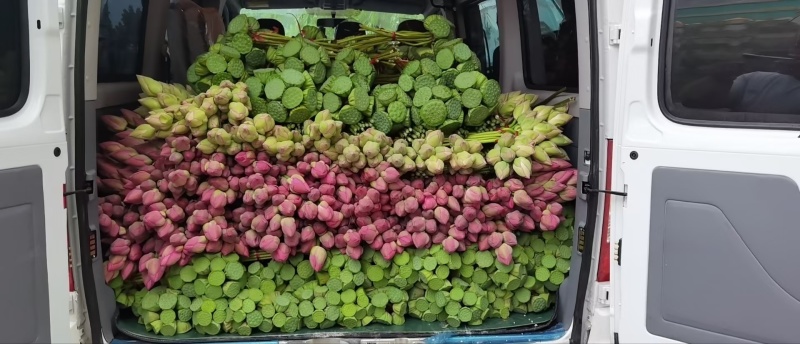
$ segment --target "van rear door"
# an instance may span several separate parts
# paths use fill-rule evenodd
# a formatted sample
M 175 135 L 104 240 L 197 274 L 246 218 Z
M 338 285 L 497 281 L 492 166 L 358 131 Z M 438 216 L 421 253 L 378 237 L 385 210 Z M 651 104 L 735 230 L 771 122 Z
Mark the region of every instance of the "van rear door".
M 612 261 L 614 320 L 620 343 L 677 342 L 695 343 L 796 342 L 800 336 L 800 249 L 800 137 L 800 61 L 795 54 L 800 26 L 792 20 L 800 9 L 794 1 L 718 0 L 636 1 L 626 4 L 623 14 L 616 107 L 613 190 L 627 190 L 627 197 L 614 197 L 611 228 L 618 258 Z
M 10 0 L 4 1 L 0 16 L 0 41 L 3 47 L 0 51 L 0 234 L 0 302 L 5 310 L 0 326 L 3 342 L 18 343 L 44 343 L 69 340 L 69 303 L 66 213 L 62 196 L 67 164 L 67 148 L 62 100 L 61 50 L 58 3 L 53 1 Z

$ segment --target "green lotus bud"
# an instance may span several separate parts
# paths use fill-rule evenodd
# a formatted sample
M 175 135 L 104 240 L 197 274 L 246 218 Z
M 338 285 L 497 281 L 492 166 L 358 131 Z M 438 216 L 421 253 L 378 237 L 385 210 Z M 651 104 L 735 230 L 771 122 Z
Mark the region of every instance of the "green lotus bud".
M 166 130 L 171 128 L 173 121 L 173 116 L 170 114 L 163 111 L 159 112 L 152 112 L 154 113 L 146 118 L 145 117 L 145 121 L 156 129 L 161 130 Z
M 291 131 L 286 127 L 278 125 L 276 125 L 273 130 L 273 134 L 275 138 L 276 138 L 278 142 L 285 141 L 292 141 L 293 137 L 293 135 Z
M 221 124 L 221 120 L 219 115 L 213 115 L 209 117 L 208 118 L 207 126 L 209 129 L 216 128 L 220 128 Z
M 538 162 L 546 165 L 550 165 L 551 163 L 550 157 L 545 150 L 537 145 L 538 146 L 534 147 L 534 152 L 533 156 L 534 160 Z
M 531 161 L 528 159 L 519 157 L 514 160 L 512 167 L 514 171 L 518 176 L 526 178 L 530 178 L 531 174 Z
M 257 130 L 254 124 L 248 123 L 244 123 L 238 127 L 237 132 L 238 136 L 245 142 L 252 142 L 256 140 L 258 136 Z
M 519 125 L 522 130 L 531 130 L 538 124 L 542 122 L 541 120 L 536 118 L 534 112 L 530 111 L 520 116 L 517 120 Z
M 207 132 L 207 127 L 204 123 L 203 125 L 196 127 L 191 127 L 190 130 L 192 136 L 200 138 L 201 137 L 205 137 Z
M 249 103 L 249 98 L 246 91 L 240 88 L 236 88 L 232 91 L 232 95 L 231 102 Z
M 525 104 L 516 105 L 512 112 L 513 118 L 517 119 L 525 113 L 530 111 L 530 103 Z
M 449 147 L 439 146 L 435 148 L 435 156 L 441 160 L 444 161 L 449 161 L 452 155 L 452 151 Z
M 511 149 L 515 152 L 517 157 L 523 157 L 525 158 L 529 157 L 534 154 L 534 149 L 532 146 L 528 145 L 523 145 L 515 144 Z
M 551 111 L 553 110 L 553 106 L 543 105 L 541 105 L 534 108 L 533 111 L 535 113 L 535 117 L 540 121 L 546 121 L 548 118 Z
M 529 145 L 535 145 L 547 139 L 545 136 L 538 132 L 533 130 L 522 130 L 516 139 L 518 143 L 523 143 Z
M 174 95 L 166 93 L 158 93 L 157 98 L 162 107 L 166 108 L 167 107 L 175 105 L 180 105 L 180 103 L 177 98 Z
M 155 110 L 162 109 L 162 107 L 157 98 L 151 97 L 147 97 L 139 99 L 139 103 L 144 106 L 150 110 Z
M 368 159 L 380 155 L 380 148 L 381 148 L 379 143 L 373 141 L 369 141 L 364 144 L 363 151 L 364 154 Z
M 299 142 L 295 142 L 294 144 L 294 148 L 292 154 L 293 156 L 298 158 L 302 157 L 305 153 L 305 148 L 303 144 Z
M 304 127 L 305 136 L 307 136 L 311 139 L 314 140 L 318 140 L 322 138 L 322 135 L 320 131 L 320 124 L 309 121 L 306 121 L 308 122 Z
M 137 80 L 143 93 L 149 96 L 155 96 L 163 91 L 163 87 L 161 83 L 151 78 L 141 75 L 137 75 Z
M 567 146 L 573 143 L 573 142 L 570 138 L 565 135 L 561 134 L 559 134 L 559 135 L 549 140 L 559 146 Z
M 425 167 L 430 174 L 437 175 L 443 173 L 444 169 L 444 162 L 440 159 L 434 156 L 432 156 L 425 160 Z
M 410 172 L 416 169 L 416 164 L 414 160 L 407 156 L 405 157 L 404 158 L 404 163 L 402 169 L 403 172 Z
M 334 145 L 334 150 L 340 154 L 343 154 L 345 148 L 349 146 L 350 144 L 347 139 L 343 138 L 337 141 Z
M 236 121 L 242 121 L 248 116 L 249 112 L 247 108 L 243 103 L 239 102 L 232 102 L 228 104 L 229 110 L 228 115 L 229 119 L 232 119 Z
M 387 160 L 392 166 L 398 169 L 400 169 L 404 164 L 405 163 L 404 156 L 400 154 L 396 153 L 391 155 L 390 155 Z
M 154 138 L 156 131 L 154 127 L 149 124 L 141 124 L 135 129 L 131 132 L 130 136 L 136 138 L 144 140 L 150 140 Z
M 232 92 L 230 89 L 226 88 L 222 88 L 218 94 L 212 99 L 214 99 L 214 103 L 218 105 L 226 105 L 231 101 L 232 97 Z
M 289 156 L 293 153 L 294 149 L 294 143 L 291 141 L 278 141 L 276 145 L 277 150 L 277 154 L 285 155 Z
M 427 159 L 432 156 L 435 152 L 432 146 L 424 142 L 417 153 L 423 159 Z
M 222 89 L 220 86 L 216 85 L 212 85 L 205 93 L 206 96 L 212 98 L 216 96 Z
M 517 157 L 515 152 L 510 148 L 503 147 L 500 151 L 500 156 L 502 160 L 507 162 L 510 163 Z
M 330 139 L 334 137 L 338 134 L 337 129 L 335 123 L 335 121 L 331 120 L 323 120 L 317 123 L 319 123 L 319 130 L 322 136 L 326 138 Z
M 371 158 L 367 157 L 366 160 L 367 166 L 372 167 L 377 167 L 380 163 L 384 162 L 384 158 L 380 153 L 376 156 Z
M 172 136 L 172 132 L 170 127 L 170 130 L 160 130 L 156 132 L 155 137 L 155 138 L 164 139 L 168 138 L 168 137 Z
M 497 146 L 493 148 L 487 152 L 485 161 L 486 160 L 490 165 L 495 165 L 501 161 L 502 161 L 501 156 L 500 158 L 501 147 Z
M 469 152 L 470 146 L 467 142 L 467 141 L 459 137 L 455 141 L 451 140 L 451 147 L 454 153 L 467 152 Z
M 544 141 L 537 146 L 541 148 L 550 156 L 552 156 L 560 153 L 559 148 L 556 144 L 551 141 Z
M 268 136 L 264 141 L 262 147 L 268 154 L 272 155 L 276 155 L 278 149 L 277 144 L 278 142 L 276 137 L 272 136 Z
M 573 116 L 569 114 L 562 112 L 554 112 L 554 111 L 550 113 L 548 117 L 547 122 L 557 127 L 559 127 L 563 126 L 573 118 Z
M 207 116 L 211 116 L 217 114 L 218 110 L 218 107 L 213 98 L 205 98 L 202 103 L 200 107 L 201 110 L 205 112 Z
M 326 120 L 332 120 L 333 118 L 329 110 L 325 110 L 321 111 L 315 116 L 314 121 L 317 123 L 319 123 Z
M 481 169 L 485 167 L 487 163 L 483 156 L 480 152 L 476 153 L 471 153 L 473 159 L 472 168 L 473 169 L 477 170 Z
M 217 149 L 217 145 L 211 142 L 207 139 L 202 139 L 196 146 L 196 148 L 200 151 L 205 154 L 211 154 Z
M 360 150 L 359 150 L 358 146 L 354 145 L 348 145 L 348 146 L 344 148 L 343 153 L 347 161 L 353 163 L 358 161 L 361 154 Z
M 330 141 L 326 138 L 321 138 L 321 139 L 314 141 L 314 148 L 319 152 L 324 152 L 329 150 L 331 146 Z
M 501 161 L 494 165 L 494 167 L 495 173 L 497 177 L 497 178 L 502 180 L 507 178 L 510 174 L 511 168 L 510 170 L 510 166 L 507 162 L 503 161 Z
M 269 132 L 273 130 L 275 123 L 274 119 L 269 114 L 263 113 L 255 116 L 253 120 L 258 134 L 264 135 Z
M 420 156 L 417 156 L 415 160 L 416 169 L 419 170 L 423 170 L 427 167 L 425 167 L 425 162 L 426 160 L 421 158 Z
M 436 147 L 441 146 L 444 139 L 444 135 L 442 131 L 440 130 L 433 130 L 435 131 L 430 131 L 426 136 L 425 141 L 428 145 L 432 147 Z
M 543 123 L 539 123 L 532 129 L 539 133 L 546 136 L 552 131 L 557 129 L 556 127 L 552 125 L 547 122 L 541 122 Z
M 451 166 L 455 169 L 466 169 L 471 168 L 474 162 L 474 158 L 472 154 L 467 151 L 463 151 L 455 154 L 451 159 Z
M 174 135 L 185 135 L 189 133 L 190 132 L 190 128 L 187 124 L 185 120 L 180 120 L 172 125 L 171 132 Z
M 242 145 L 234 142 L 225 148 L 225 153 L 228 155 L 233 156 L 237 154 L 242 151 Z
M 468 141 L 464 140 L 468 143 L 469 147 L 468 151 L 471 153 L 478 153 L 482 151 L 483 149 L 482 143 L 479 141 L 474 141 L 470 140 Z
M 189 111 L 185 118 L 190 127 L 199 127 L 204 125 L 207 123 L 208 119 L 205 112 L 197 108 L 195 108 Z

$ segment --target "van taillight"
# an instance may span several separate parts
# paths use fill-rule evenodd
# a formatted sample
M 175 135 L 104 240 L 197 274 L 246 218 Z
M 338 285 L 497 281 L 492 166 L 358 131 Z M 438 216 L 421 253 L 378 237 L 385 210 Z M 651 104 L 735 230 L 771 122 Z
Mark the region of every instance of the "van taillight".
M 599 262 L 597 273 L 597 282 L 608 282 L 610 279 L 610 236 L 609 225 L 611 194 L 605 192 L 603 216 L 601 223 L 602 229 Z M 609 188 L 612 182 L 611 175 L 612 168 L 613 140 L 608 139 L 607 142 L 607 153 L 605 187 Z

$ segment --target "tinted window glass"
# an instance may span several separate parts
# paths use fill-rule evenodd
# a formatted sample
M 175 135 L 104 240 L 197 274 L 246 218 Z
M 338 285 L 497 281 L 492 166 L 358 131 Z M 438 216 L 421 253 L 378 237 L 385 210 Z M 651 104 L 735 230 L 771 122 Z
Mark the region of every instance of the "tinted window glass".
M 20 1 L 16 0 L 4 3 L 4 7 L 0 14 L 0 32 L 4 32 L 0 37 L 0 59 L 0 117 L 8 116 L 17 112 L 24 103 L 26 94 L 28 73 L 27 64 L 27 1 Z
M 470 4 L 463 9 L 464 23 L 462 24 L 467 32 L 464 41 L 467 44 L 480 60 L 483 72 L 488 77 L 494 79 L 498 79 L 499 69 L 498 65 L 499 47 L 499 34 L 497 8 L 497 0 L 485 0 L 479 2 Z M 471 25 L 480 21 L 481 25 Z
M 674 0 L 667 14 L 668 29 L 665 44 L 664 97 L 667 110 L 675 117 L 694 120 L 734 122 L 785 123 L 800 123 L 800 2 L 787 0 Z
M 141 72 L 146 13 L 148 0 L 102 0 L 99 34 L 98 61 L 98 82 L 108 82 L 131 81 L 136 80 L 135 75 Z
M 574 92 L 578 85 L 578 52 L 576 22 L 574 0 L 518 0 L 518 9 L 522 33 L 522 41 L 524 64 L 524 75 L 527 87 L 534 89 L 559 89 L 565 87 Z

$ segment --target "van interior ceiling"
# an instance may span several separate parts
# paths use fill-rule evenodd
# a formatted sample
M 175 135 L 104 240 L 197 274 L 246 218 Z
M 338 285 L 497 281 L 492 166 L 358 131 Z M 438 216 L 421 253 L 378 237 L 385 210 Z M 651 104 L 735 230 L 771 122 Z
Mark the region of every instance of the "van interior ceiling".
M 87 27 L 87 52 L 94 42 L 100 42 L 96 56 L 86 56 L 87 90 L 85 108 L 85 162 L 87 171 L 96 171 L 98 154 L 96 144 L 112 137 L 99 122 L 100 116 L 137 108 L 140 90 L 135 75 L 142 75 L 166 82 L 188 84 L 186 71 L 199 56 L 207 52 L 225 30 L 230 20 L 243 11 L 275 11 L 302 8 L 317 8 L 330 13 L 352 9 L 411 15 L 441 13 L 453 22 L 456 32 L 476 55 L 487 78 L 499 80 L 503 92 L 517 91 L 536 94 L 540 101 L 554 95 L 552 104 L 568 98 L 575 100 L 568 113 L 574 117 L 563 129 L 563 134 L 572 139 L 572 143 L 564 148 L 581 179 L 589 175 L 589 162 L 583 159 L 590 150 L 589 134 L 592 130 L 587 106 L 588 92 L 578 90 L 578 71 L 589 66 L 579 66 L 578 51 L 589 47 L 577 43 L 587 41 L 588 32 L 582 32 L 576 24 L 576 5 L 574 1 L 448 0 L 209 0 L 88 0 L 88 21 L 95 19 L 102 25 Z M 530 322 L 509 326 L 498 323 L 471 332 L 475 335 L 534 334 L 563 335 L 572 324 L 576 308 L 582 310 L 583 300 L 575 299 L 580 295 L 578 279 L 589 273 L 583 265 L 591 263 L 591 257 L 584 257 L 584 250 L 596 244 L 597 236 L 584 238 L 582 230 L 597 205 L 590 208 L 586 196 L 579 192 L 576 201 L 569 274 L 556 293 L 556 305 L 545 313 L 530 315 Z M 142 328 L 139 333 L 130 329 L 139 326 L 129 311 L 118 309 L 113 290 L 106 284 L 103 265 L 109 250 L 108 242 L 102 242 L 92 260 L 96 295 L 85 295 L 95 299 L 99 309 L 99 323 L 90 325 L 99 327 L 105 340 L 120 339 L 154 340 Z M 328 334 L 337 337 L 419 338 L 437 333 L 432 327 L 408 327 L 398 331 L 373 331 L 367 327 L 359 331 L 343 331 Z M 323 32 L 325 28 L 333 28 L 336 40 L 364 34 L 357 23 L 334 14 L 313 23 Z M 298 22 L 287 22 L 275 17 L 256 18 L 260 26 L 279 34 L 290 33 Z M 427 32 L 420 19 L 402 19 L 395 23 L 397 31 Z M 89 197 L 89 226 L 99 238 L 98 197 Z M 295 334 L 273 333 L 256 338 L 264 339 L 307 339 L 313 337 L 308 331 Z M 162 343 L 192 343 L 204 338 L 177 338 L 173 340 L 161 339 Z M 547 11 L 549 23 L 540 25 L 541 11 Z M 542 1 L 552 5 L 542 7 Z

